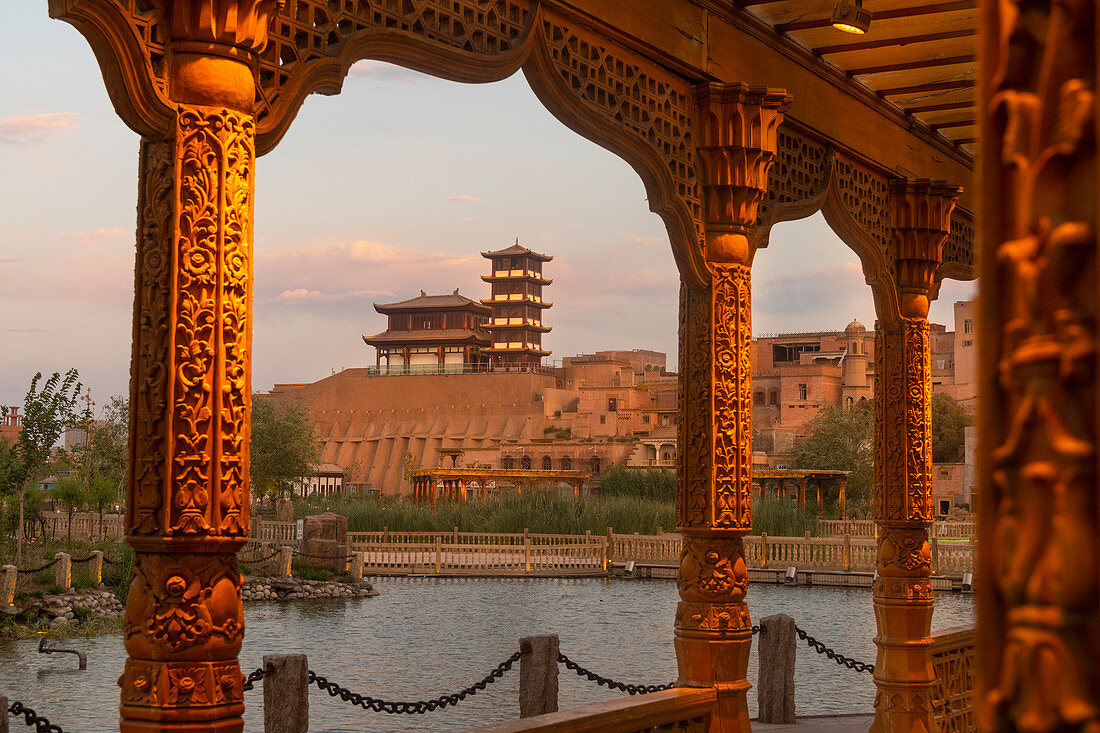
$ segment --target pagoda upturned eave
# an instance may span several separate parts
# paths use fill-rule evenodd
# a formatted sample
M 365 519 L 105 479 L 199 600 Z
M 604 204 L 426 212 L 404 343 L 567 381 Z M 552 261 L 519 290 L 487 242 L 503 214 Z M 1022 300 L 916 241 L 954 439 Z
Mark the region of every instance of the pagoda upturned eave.
M 519 329 L 546 333 L 551 331 L 552 327 L 527 323 L 503 324 L 490 323 L 485 327 L 491 331 L 506 329 Z
M 438 344 L 470 344 L 484 347 L 491 343 L 490 335 L 469 329 L 437 329 L 435 330 L 412 330 L 394 331 L 388 330 L 372 336 L 361 336 L 366 344 L 373 346 L 382 346 L 396 344 L 427 343 Z
M 553 303 L 539 300 L 535 300 L 529 296 L 524 296 L 523 298 L 517 299 L 502 298 L 498 299 L 488 298 L 480 301 L 488 307 L 494 304 L 501 305 L 511 304 L 514 305 L 525 305 L 542 308 L 548 308 L 552 307 Z
M 488 314 L 492 310 L 478 301 L 467 298 L 458 294 L 457 289 L 454 293 L 443 295 L 427 295 L 422 290 L 420 296 L 402 301 L 391 303 L 375 303 L 374 308 L 377 312 L 386 315 L 396 312 L 418 312 L 441 311 L 468 310 L 481 314 Z
M 547 255 L 533 251 L 522 246 L 517 243 L 507 248 L 500 250 L 480 253 L 482 256 L 490 260 L 495 257 L 514 256 L 528 256 L 543 262 L 548 262 L 554 259 L 552 256 Z
M 481 278 L 484 282 L 490 283 L 499 282 L 529 282 L 545 286 L 553 284 L 553 280 L 544 278 L 540 276 L 527 274 L 519 275 L 482 275 Z

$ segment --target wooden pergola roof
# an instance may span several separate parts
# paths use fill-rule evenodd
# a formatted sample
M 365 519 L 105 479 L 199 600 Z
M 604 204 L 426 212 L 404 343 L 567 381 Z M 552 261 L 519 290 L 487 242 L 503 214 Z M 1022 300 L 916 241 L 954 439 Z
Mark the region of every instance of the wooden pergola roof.
M 735 0 L 744 11 L 771 27 L 780 37 L 805 48 L 824 63 L 835 67 L 855 82 L 864 85 L 885 102 L 896 106 L 936 133 L 968 149 L 976 140 L 975 106 L 977 65 L 975 57 L 977 26 L 976 0 L 864 0 L 863 6 L 874 14 L 869 31 L 863 36 L 841 32 L 830 26 L 835 0 Z

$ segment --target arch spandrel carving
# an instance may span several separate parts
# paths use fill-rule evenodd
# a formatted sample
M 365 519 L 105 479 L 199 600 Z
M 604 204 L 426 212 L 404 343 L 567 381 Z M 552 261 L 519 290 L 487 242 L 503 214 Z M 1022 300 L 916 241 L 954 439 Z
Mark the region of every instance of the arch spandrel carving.
M 144 136 L 159 137 L 173 126 L 176 110 L 169 100 L 164 30 L 160 12 L 149 0 L 49 0 L 48 10 L 51 17 L 71 24 L 86 38 L 99 64 L 111 102 L 120 118 L 134 131 Z
M 501 80 L 516 72 L 529 52 L 529 40 L 538 15 L 538 0 L 431 0 L 414 3 L 394 0 L 288 0 L 272 24 L 268 44 L 261 55 L 258 68 L 258 149 L 261 154 L 274 148 L 288 128 L 305 98 L 312 93 L 338 94 L 352 64 L 365 59 L 382 60 L 453 81 L 478 83 Z
M 946 278 L 962 280 L 974 280 L 977 276 L 977 268 L 975 260 L 976 240 L 976 225 L 975 216 L 969 211 L 956 207 L 951 218 L 951 229 L 944 246 L 943 263 L 937 274 L 937 282 Z
M 552 114 L 573 130 L 626 160 L 644 181 L 650 208 L 664 219 L 680 274 L 691 283 L 702 284 L 710 279 L 702 258 L 702 225 L 696 146 L 692 139 L 695 111 L 691 83 L 641 56 L 575 24 L 557 19 L 544 11 L 540 31 L 534 35 L 530 57 L 522 69 L 536 95 Z
M 833 151 L 826 145 L 816 141 L 787 125 L 781 125 L 779 129 L 777 155 L 768 177 L 767 192 L 758 209 L 758 222 L 753 238 L 754 248 L 768 247 L 771 228 L 778 223 L 807 217 L 818 211 L 822 206 L 832 172 L 833 162 Z

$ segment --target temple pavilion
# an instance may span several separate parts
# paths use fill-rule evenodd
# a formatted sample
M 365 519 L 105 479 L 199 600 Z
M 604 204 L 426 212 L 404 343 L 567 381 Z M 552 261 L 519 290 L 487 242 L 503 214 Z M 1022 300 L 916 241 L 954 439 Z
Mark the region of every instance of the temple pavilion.
M 491 347 L 486 350 L 494 368 L 537 365 L 551 353 L 542 348 L 541 335 L 552 330 L 542 324 L 542 313 L 553 305 L 543 300 L 542 288 L 552 282 L 542 276 L 542 264 L 553 260 L 551 256 L 535 252 L 520 245 L 517 240 L 515 244 L 505 249 L 482 253 L 492 264 L 492 273 L 481 278 L 491 284 L 491 296 L 481 302 L 492 308 L 492 315 L 488 327 L 492 337 Z
M 484 326 L 491 311 L 489 307 L 463 296 L 455 289 L 450 295 L 429 295 L 422 289 L 418 297 L 387 304 L 375 303 L 375 310 L 389 318 L 387 330 L 371 337 L 363 336 L 364 342 L 376 348 L 376 365 L 380 372 L 448 372 L 475 371 L 489 363 L 484 351 L 490 344 L 490 337 Z

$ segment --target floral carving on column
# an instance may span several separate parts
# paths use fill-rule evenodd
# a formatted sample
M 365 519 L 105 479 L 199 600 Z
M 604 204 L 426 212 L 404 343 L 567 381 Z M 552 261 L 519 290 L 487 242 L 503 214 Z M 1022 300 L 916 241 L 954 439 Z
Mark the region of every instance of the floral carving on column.
M 228 109 L 179 105 L 175 130 L 163 140 L 143 140 L 134 346 L 132 474 L 128 512 L 129 541 L 135 548 L 135 572 L 129 595 L 124 633 L 129 658 L 123 678 L 123 731 L 147 719 L 182 725 L 204 720 L 202 730 L 240 730 L 243 681 L 236 658 L 244 634 L 235 551 L 247 540 L 251 262 L 254 123 L 250 115 Z
M 736 84 L 703 84 L 696 88 L 699 177 L 704 223 L 704 255 L 710 281 L 702 288 L 683 283 L 681 293 L 681 451 L 677 521 L 684 538 L 678 582 L 681 599 L 676 618 L 676 644 L 681 684 L 719 687 L 721 691 L 713 718 L 723 730 L 748 730 L 746 673 L 752 623 L 744 599 L 749 585 L 741 537 L 751 528 L 752 485 L 751 374 L 751 286 L 752 237 L 758 209 L 767 189 L 767 175 L 776 155 L 778 128 L 791 99 L 785 92 Z
M 1100 547 L 1100 503 L 1097 485 L 1097 315 L 1096 10 L 1094 2 L 1001 2 L 982 5 L 982 173 L 980 357 L 980 429 L 984 443 L 979 466 L 979 577 L 989 578 L 979 586 L 980 723 L 984 730 L 1042 733 L 1100 730 L 1100 673 L 1096 662 L 1100 641 Z
M 934 679 L 929 652 L 933 595 L 930 581 L 931 561 L 928 532 L 932 517 L 931 386 L 930 339 L 927 315 L 960 187 L 948 183 L 925 180 L 894 180 L 890 186 L 891 238 L 887 247 L 894 288 L 887 300 L 893 306 L 876 323 L 875 416 L 875 481 L 873 511 L 878 528 L 877 575 L 873 590 L 878 631 L 875 682 L 877 686 L 873 731 L 904 732 L 934 729 L 931 691 Z

